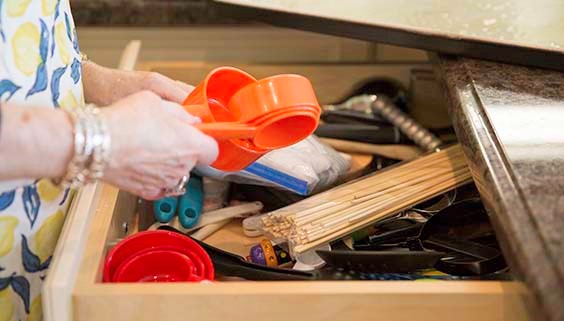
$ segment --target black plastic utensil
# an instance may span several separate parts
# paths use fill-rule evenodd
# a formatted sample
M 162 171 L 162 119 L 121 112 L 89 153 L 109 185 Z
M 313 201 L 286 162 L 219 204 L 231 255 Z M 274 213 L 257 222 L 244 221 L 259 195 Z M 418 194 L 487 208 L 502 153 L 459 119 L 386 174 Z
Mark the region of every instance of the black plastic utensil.
M 368 114 L 360 111 L 350 110 L 327 110 L 322 113 L 320 118 L 326 123 L 341 124 L 373 125 L 379 126 L 386 125 L 390 125 L 389 123 L 381 119 L 381 117 L 375 118 L 373 114 Z
M 457 275 L 481 275 L 499 272 L 507 268 L 507 266 L 497 242 L 486 211 L 480 199 L 472 198 L 454 204 L 440 211 L 429 219 L 423 226 L 418 236 L 408 241 L 408 246 L 413 250 L 435 250 L 449 253 L 449 258 L 443 258 L 437 264 L 436 268 L 446 273 Z
M 336 251 L 317 251 L 318 255 L 330 266 L 352 270 L 359 272 L 374 273 L 410 273 L 433 268 L 440 258 L 444 257 L 445 253 L 433 251 L 365 251 L 340 250 Z
M 367 143 L 376 144 L 397 144 L 405 142 L 406 140 L 400 132 L 399 129 L 391 125 L 381 125 L 383 126 L 369 125 L 343 124 L 320 124 L 314 133 L 319 137 L 334 138 Z
M 237 255 L 219 249 L 199 240 L 190 238 L 203 247 L 210 257 L 214 265 L 216 274 L 226 277 L 237 277 L 249 280 L 264 281 L 295 280 L 313 280 L 320 279 L 316 272 L 310 272 L 279 268 L 268 267 L 252 263 Z M 171 226 L 161 226 L 159 229 L 171 231 L 186 235 Z

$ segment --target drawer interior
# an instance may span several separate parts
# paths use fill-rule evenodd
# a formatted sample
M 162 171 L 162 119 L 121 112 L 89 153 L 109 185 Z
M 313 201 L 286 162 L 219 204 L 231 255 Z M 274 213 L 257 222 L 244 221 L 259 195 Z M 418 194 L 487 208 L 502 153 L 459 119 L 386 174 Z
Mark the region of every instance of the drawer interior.
M 101 185 L 99 196 L 95 203 L 96 213 L 89 229 L 85 248 L 73 294 L 73 312 L 75 320 L 183 320 L 187 317 L 196 320 L 218 320 L 223 317 L 232 320 L 243 320 L 269 318 L 275 320 L 284 320 L 288 318 L 290 311 L 298 311 L 304 319 L 323 320 L 337 316 L 344 318 L 378 319 L 381 314 L 387 320 L 459 319 L 464 320 L 528 320 L 527 308 L 524 302 L 527 291 L 521 283 L 513 281 L 446 281 L 428 282 L 406 281 L 340 281 L 260 282 L 240 281 L 218 282 L 211 284 L 177 283 L 150 283 L 142 284 L 102 283 L 103 262 L 108 248 L 127 235 L 136 232 L 143 220 L 138 213 L 143 213 L 142 204 L 137 198 L 108 185 Z M 220 248 L 242 254 L 256 241 L 243 236 L 237 225 L 231 225 L 215 234 L 208 242 Z
M 306 320 L 342 320 L 346 319 L 381 320 L 529 320 L 529 309 L 526 305 L 527 290 L 521 282 L 513 281 L 291 281 L 267 282 L 237 281 L 215 282 L 211 284 L 181 283 L 156 283 L 134 284 L 102 282 L 103 263 L 109 248 L 128 235 L 144 229 L 152 223 L 152 217 L 147 215 L 146 204 L 134 196 L 105 184 L 99 184 L 92 204 L 95 214 L 85 233 L 86 241 L 78 269 L 78 277 L 74 286 L 72 302 L 74 319 L 86 321 L 101 320 L 255 320 L 263 319 L 280 320 L 295 318 Z M 334 102 L 346 96 L 352 84 L 361 82 L 375 74 L 397 79 L 407 86 L 410 80 L 410 71 L 413 65 L 395 66 L 377 65 L 371 66 L 357 65 L 235 64 L 258 78 L 280 73 L 300 73 L 311 79 L 322 104 Z M 145 62 L 137 67 L 144 70 L 157 71 L 194 85 L 212 68 L 223 64 L 176 62 Z M 207 239 L 210 244 L 236 254 L 247 255 L 250 247 L 258 242 L 260 238 L 247 238 L 242 232 L 239 222 L 235 221 Z

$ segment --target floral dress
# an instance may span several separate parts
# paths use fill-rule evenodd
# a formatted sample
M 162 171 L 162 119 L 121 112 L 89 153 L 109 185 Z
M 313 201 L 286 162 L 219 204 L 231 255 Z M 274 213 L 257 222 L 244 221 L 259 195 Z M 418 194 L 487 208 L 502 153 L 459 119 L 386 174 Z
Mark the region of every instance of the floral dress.
M 83 105 L 83 94 L 81 78 L 81 64 L 77 38 L 68 0 L 0 0 L 0 102 L 10 102 L 22 109 L 31 106 L 47 108 L 75 108 Z M 69 201 L 69 192 L 58 188 L 45 179 L 32 181 L 0 182 L 0 321 L 42 320 L 41 286 L 44 279 L 58 238 L 63 225 Z

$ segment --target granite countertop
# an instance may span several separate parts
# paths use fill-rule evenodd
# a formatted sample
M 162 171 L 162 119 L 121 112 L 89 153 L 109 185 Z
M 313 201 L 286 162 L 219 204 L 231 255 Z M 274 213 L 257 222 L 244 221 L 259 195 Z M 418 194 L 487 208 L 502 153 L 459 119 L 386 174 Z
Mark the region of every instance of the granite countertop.
M 199 24 L 239 24 L 243 22 L 218 16 L 213 8 L 210 4 L 211 0 L 71 0 L 71 4 L 74 18 L 78 25 L 85 26 L 121 26 L 125 25 L 130 26 L 173 26 Z
M 449 97 L 451 116 L 477 185 L 490 212 L 506 257 L 519 276 L 530 288 L 537 306 L 544 311 L 548 320 L 564 320 L 564 214 L 564 73 L 469 59 L 442 56 L 436 64 Z

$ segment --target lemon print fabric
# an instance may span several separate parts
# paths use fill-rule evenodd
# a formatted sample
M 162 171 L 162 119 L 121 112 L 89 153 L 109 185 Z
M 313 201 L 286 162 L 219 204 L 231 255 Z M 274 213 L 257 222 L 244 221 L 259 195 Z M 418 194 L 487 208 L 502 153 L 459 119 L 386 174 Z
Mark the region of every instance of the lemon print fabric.
M 38 295 L 32 302 L 30 308 L 30 312 L 26 320 L 27 321 L 42 321 L 43 319 L 43 313 L 41 299 L 41 295 Z
M 56 186 L 48 179 L 42 179 L 37 182 L 37 191 L 39 196 L 42 201 L 47 201 L 47 202 L 55 200 L 62 192 L 61 188 L 60 188 Z
M 0 97 L 0 103 L 9 102 L 11 107 L 30 105 L 42 108 L 79 108 L 83 105 L 82 72 L 77 35 L 70 9 L 69 0 L 0 0 Z M 56 186 L 47 179 L 38 179 L 33 184 L 0 190 L 0 321 L 37 321 L 42 320 L 41 288 L 48 271 L 65 219 L 71 193 Z
M 15 238 L 15 229 L 19 223 L 19 219 L 14 216 L 0 216 L 0 257 L 7 255 L 11 250 L 13 246 Z
M 14 60 L 16 66 L 24 75 L 29 76 L 33 74 L 37 69 L 37 68 L 42 61 L 39 51 L 40 38 L 40 34 L 38 26 L 30 22 L 21 25 L 14 34 L 12 40 L 12 47 Z
M 70 89 L 60 100 L 60 107 L 66 110 L 71 110 L 76 107 L 79 106 L 79 102 Z
M 49 16 L 53 15 L 57 6 L 58 2 L 58 0 L 41 0 L 42 4 L 42 11 L 44 16 Z
M 70 54 L 69 49 L 72 49 L 72 47 L 67 46 L 68 41 L 66 27 L 64 22 L 62 20 L 56 24 L 55 29 L 55 44 L 59 51 L 61 59 L 64 65 L 68 65 L 70 61 Z
M 35 255 L 40 259 L 40 263 L 47 261 L 52 255 L 56 245 L 57 240 L 63 225 L 65 216 L 62 210 L 58 210 L 56 213 L 48 217 L 43 223 L 35 235 L 33 243 L 33 247 Z
M 31 2 L 31 0 L 5 0 L 6 2 L 7 12 L 8 16 L 13 17 L 18 17 L 23 15 L 26 11 L 28 7 Z
M 12 318 L 14 313 L 15 307 L 13 301 L 13 296 L 10 289 L 9 288 L 5 288 L 2 290 L 0 290 L 0 321 L 12 321 Z

